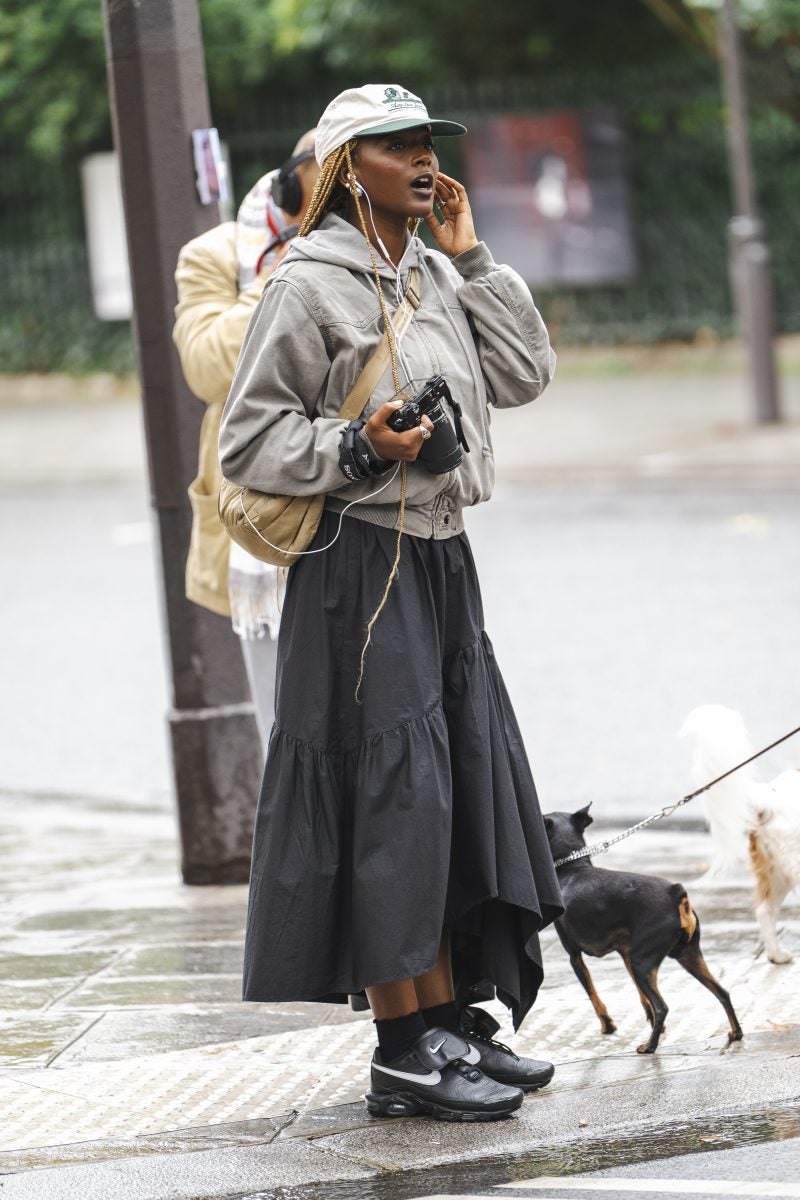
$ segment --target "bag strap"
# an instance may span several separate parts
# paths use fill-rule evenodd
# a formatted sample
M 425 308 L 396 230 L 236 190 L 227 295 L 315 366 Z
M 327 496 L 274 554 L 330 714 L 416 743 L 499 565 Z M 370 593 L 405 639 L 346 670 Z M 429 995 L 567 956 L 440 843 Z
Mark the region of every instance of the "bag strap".
M 388 330 L 366 364 L 346 399 L 339 413 L 339 417 L 348 421 L 358 419 L 391 360 Z M 391 318 L 396 341 L 402 337 L 420 303 L 419 288 L 419 269 L 415 267 L 410 271 L 409 282 L 403 300 Z

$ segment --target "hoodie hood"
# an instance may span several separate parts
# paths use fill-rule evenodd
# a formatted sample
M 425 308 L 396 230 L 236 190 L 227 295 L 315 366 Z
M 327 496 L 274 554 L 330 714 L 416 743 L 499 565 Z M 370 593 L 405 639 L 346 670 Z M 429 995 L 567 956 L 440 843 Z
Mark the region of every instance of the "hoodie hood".
M 306 236 L 294 239 L 283 261 L 285 265 L 299 259 L 305 259 L 325 263 L 352 271 L 373 274 L 373 267 L 367 243 L 361 231 L 336 214 L 327 214 L 319 226 Z M 415 266 L 420 266 L 426 251 L 425 245 L 419 238 L 408 235 L 402 260 L 403 273 Z M 395 270 L 381 258 L 380 252 L 376 251 L 380 276 L 393 281 L 395 277 Z

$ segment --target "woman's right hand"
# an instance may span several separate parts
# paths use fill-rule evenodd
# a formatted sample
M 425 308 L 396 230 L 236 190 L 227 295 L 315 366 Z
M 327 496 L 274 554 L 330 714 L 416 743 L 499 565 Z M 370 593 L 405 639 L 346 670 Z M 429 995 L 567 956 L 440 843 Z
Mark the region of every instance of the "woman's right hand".
M 384 403 L 367 421 L 364 431 L 376 454 L 383 459 L 393 461 L 415 461 L 426 438 L 422 435 L 422 427 L 433 432 L 433 426 L 428 417 L 423 415 L 420 426 L 401 432 L 396 432 L 386 423 L 395 411 L 402 406 L 402 401 L 397 400 Z

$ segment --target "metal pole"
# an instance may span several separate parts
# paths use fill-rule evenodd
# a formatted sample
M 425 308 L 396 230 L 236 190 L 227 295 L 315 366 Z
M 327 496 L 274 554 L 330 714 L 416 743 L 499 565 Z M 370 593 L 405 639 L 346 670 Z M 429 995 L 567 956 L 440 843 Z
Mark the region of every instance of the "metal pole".
M 740 327 L 747 343 L 756 420 L 760 424 L 780 421 L 780 411 L 773 345 L 773 321 L 770 255 L 762 222 L 759 217 L 753 177 L 744 81 L 735 0 L 722 0 L 719 16 L 719 39 L 723 82 L 728 118 L 728 135 L 735 208 L 736 212 L 728 226 L 730 268 Z
M 185 600 L 184 574 L 191 520 L 186 488 L 195 473 L 202 406 L 188 391 L 171 338 L 175 293 L 173 274 L 181 245 L 218 222 L 217 205 L 202 207 L 195 191 L 190 130 L 210 126 L 203 48 L 196 0 L 103 0 L 109 81 L 115 140 L 120 162 L 134 303 L 134 329 L 142 391 L 152 499 L 159 532 L 164 606 L 174 703 L 169 718 L 182 848 L 182 872 L 185 883 L 233 883 L 247 880 L 254 811 L 261 768 L 261 752 L 239 644 L 227 621 Z

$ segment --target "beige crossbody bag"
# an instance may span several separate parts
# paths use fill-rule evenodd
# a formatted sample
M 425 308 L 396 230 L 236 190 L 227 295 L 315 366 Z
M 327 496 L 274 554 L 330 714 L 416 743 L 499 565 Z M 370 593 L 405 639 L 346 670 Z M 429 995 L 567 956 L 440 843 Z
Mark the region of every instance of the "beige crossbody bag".
M 257 559 L 278 566 L 291 566 L 310 545 L 319 526 L 325 502 L 325 494 L 309 496 L 291 496 L 270 494 L 236 484 L 223 477 L 219 497 L 219 513 L 222 523 L 232 540 Z M 390 362 L 389 334 L 388 330 L 365 366 L 347 397 L 338 415 L 343 420 L 350 421 L 358 419 Z M 415 267 L 411 272 L 406 292 L 392 319 L 395 341 L 402 337 L 419 303 L 419 271 Z

